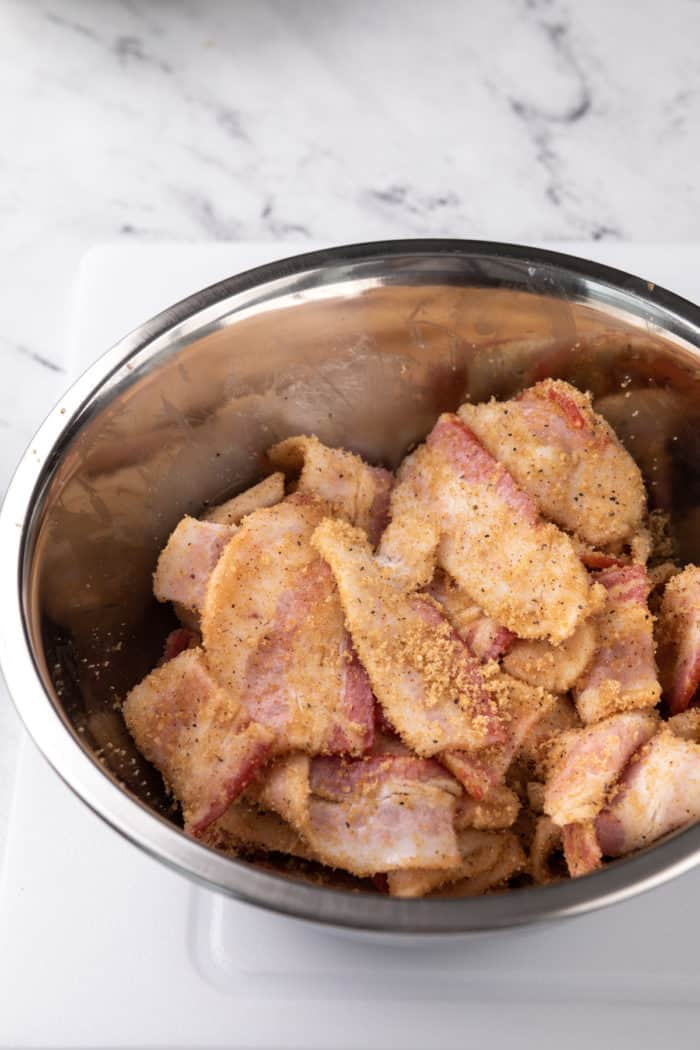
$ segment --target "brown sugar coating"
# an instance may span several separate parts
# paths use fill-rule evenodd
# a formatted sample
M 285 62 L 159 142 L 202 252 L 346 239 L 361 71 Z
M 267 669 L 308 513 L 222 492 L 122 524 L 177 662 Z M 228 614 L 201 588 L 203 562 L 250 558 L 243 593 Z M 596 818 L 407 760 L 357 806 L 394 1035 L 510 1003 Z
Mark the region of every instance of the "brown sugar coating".
M 523 489 L 535 499 L 542 512 L 553 521 L 597 547 L 631 539 L 640 526 L 645 508 L 645 492 L 640 470 L 606 421 L 594 412 L 590 396 L 560 380 L 545 380 L 506 402 L 491 401 L 480 405 L 463 405 L 458 411 L 491 453 L 503 463 Z

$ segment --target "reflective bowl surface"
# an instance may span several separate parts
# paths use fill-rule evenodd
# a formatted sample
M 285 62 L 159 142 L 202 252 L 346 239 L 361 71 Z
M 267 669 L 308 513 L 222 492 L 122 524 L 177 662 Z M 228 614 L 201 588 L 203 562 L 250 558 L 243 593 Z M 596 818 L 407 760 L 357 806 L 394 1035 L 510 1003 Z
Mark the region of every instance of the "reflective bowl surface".
M 262 907 L 333 926 L 396 934 L 460 934 L 499 929 L 578 913 L 631 896 L 692 867 L 700 857 L 700 825 L 583 879 L 473 899 L 401 901 L 363 892 L 357 886 L 327 887 L 256 864 L 227 858 L 185 836 L 159 777 L 136 752 L 122 723 L 118 699 L 155 664 L 173 615 L 151 597 L 151 577 L 158 551 L 177 520 L 248 486 L 265 472 L 264 450 L 289 434 L 314 432 L 326 443 L 350 448 L 391 468 L 426 434 L 438 414 L 469 398 L 505 397 L 545 376 L 563 377 L 590 391 L 642 467 L 654 505 L 670 511 L 684 560 L 700 558 L 700 309 L 639 278 L 564 255 L 512 245 L 463 241 L 402 241 L 351 246 L 296 257 L 232 277 L 186 299 L 137 329 L 96 362 L 54 408 L 22 459 L 6 496 L 0 522 L 5 609 L 1 645 L 2 666 L 14 701 L 35 741 L 61 776 L 93 810 L 140 847 L 194 879 Z

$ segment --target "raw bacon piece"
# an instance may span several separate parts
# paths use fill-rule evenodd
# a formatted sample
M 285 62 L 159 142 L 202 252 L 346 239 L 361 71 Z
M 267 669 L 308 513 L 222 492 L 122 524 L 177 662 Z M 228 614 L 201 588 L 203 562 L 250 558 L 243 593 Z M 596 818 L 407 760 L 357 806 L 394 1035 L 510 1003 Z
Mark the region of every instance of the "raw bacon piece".
M 597 838 L 603 854 L 607 856 L 620 856 L 652 843 L 665 834 L 694 822 L 700 817 L 700 744 L 679 738 L 665 727 L 650 740 L 629 763 L 609 804 L 598 816 L 596 822 Z
M 325 446 L 314 436 L 295 436 L 278 443 L 267 452 L 271 462 L 288 473 L 300 473 L 297 489 L 329 504 L 352 524 L 364 529 L 373 545 L 377 543 L 388 521 L 390 496 L 394 478 L 389 471 L 368 465 L 359 456 L 347 451 Z
M 700 685 L 700 568 L 690 565 L 669 580 L 664 591 L 657 628 L 659 672 L 664 695 L 672 715 L 685 711 Z
M 361 755 L 371 746 L 374 730 L 374 700 L 367 675 L 353 652 L 333 576 L 311 546 L 309 538 L 329 508 L 299 493 L 277 505 L 251 514 L 242 523 L 211 578 L 202 617 L 203 638 L 211 666 L 219 681 L 237 697 L 253 719 L 275 730 L 280 748 L 305 750 L 312 754 L 344 752 Z
M 556 646 L 541 640 L 518 640 L 513 643 L 502 664 L 507 672 L 517 678 L 533 685 L 539 685 L 551 693 L 560 694 L 567 692 L 582 675 L 593 658 L 596 649 L 597 635 L 595 623 L 589 620 L 580 625 L 569 638 Z
M 504 842 L 503 835 L 498 832 L 465 829 L 457 833 L 457 841 L 460 857 L 459 863 L 451 869 L 427 868 L 413 868 L 388 872 L 387 877 L 389 894 L 394 897 L 413 898 L 421 897 L 436 890 L 449 883 L 477 877 L 491 871 L 498 862 L 503 849 Z
M 487 689 L 498 703 L 505 735 L 503 740 L 480 750 L 458 750 L 450 749 L 440 756 L 440 760 L 460 782 L 471 797 L 478 801 L 484 802 L 497 786 L 502 784 L 511 763 L 539 721 L 548 715 L 554 704 L 554 698 L 538 687 L 532 687 L 499 671 L 493 664 L 484 675 Z
M 336 758 L 314 758 L 294 756 L 279 760 L 259 793 L 260 804 L 278 813 L 292 824 L 322 863 L 363 876 L 405 868 L 426 867 L 453 869 L 461 862 L 453 822 L 460 787 L 436 762 L 411 756 L 380 755 L 352 761 Z
M 238 525 L 244 517 L 256 510 L 274 505 L 282 501 L 285 495 L 284 476 L 280 471 L 270 475 L 257 484 L 222 504 L 213 507 L 202 515 L 202 520 L 230 526 Z
M 392 568 L 404 583 L 410 580 L 412 566 L 418 565 L 423 573 L 434 559 L 488 615 L 522 638 L 549 638 L 554 644 L 565 639 L 601 602 L 569 538 L 554 525 L 540 520 L 535 502 L 520 489 L 506 469 L 489 454 L 469 428 L 456 415 L 442 414 L 423 447 L 413 454 L 405 495 L 400 482 L 392 497 L 392 519 L 380 545 L 380 561 Z M 436 532 L 439 540 L 437 548 L 431 550 Z M 426 528 L 426 520 L 433 523 L 432 531 Z
M 314 534 L 312 543 L 329 565 L 335 577 L 347 623 L 357 652 L 369 675 L 372 688 L 391 725 L 416 753 L 429 757 L 450 748 L 477 748 L 505 738 L 497 706 L 487 694 L 479 665 L 430 598 L 421 594 L 408 595 L 394 588 L 375 561 L 364 533 L 344 522 L 326 519 Z
M 201 609 L 210 576 L 224 549 L 234 534 L 236 529 L 226 525 L 200 521 L 186 515 L 178 524 L 160 555 L 154 577 L 154 595 L 161 602 L 172 601 L 178 603 L 188 610 L 196 612 Z
M 654 735 L 660 723 L 656 712 L 641 712 L 635 711 L 612 716 L 593 725 L 563 733 L 552 742 L 550 756 L 550 770 L 545 789 L 544 811 L 560 826 L 588 821 L 594 818 L 603 806 L 608 792 L 634 753 Z
M 645 510 L 645 491 L 640 471 L 607 422 L 593 410 L 590 397 L 564 381 L 546 380 L 531 387 L 510 401 L 461 406 L 458 413 L 474 431 L 492 455 L 503 463 L 521 487 L 535 499 L 543 514 L 561 526 L 576 533 L 589 543 L 599 546 L 630 539 L 639 527 Z
M 570 876 L 574 878 L 590 873 L 602 866 L 602 853 L 598 842 L 594 820 L 580 823 L 566 825 L 562 829 L 562 845 Z
M 188 649 L 155 670 L 130 692 L 124 704 L 123 713 L 128 728 L 142 754 L 160 770 L 166 782 L 182 805 L 186 830 L 197 836 L 217 819 L 250 782 L 271 754 L 274 741 L 273 731 L 254 722 L 229 693 L 219 687 L 210 673 L 200 649 Z
M 587 671 L 575 686 L 574 693 L 577 709 L 584 722 L 591 723 L 619 711 L 655 706 L 659 699 L 660 691 L 654 656 L 653 619 L 647 604 L 650 584 L 644 566 L 633 565 L 607 569 L 596 575 L 608 593 L 607 605 L 597 620 L 598 649 Z
M 442 606 L 449 621 L 474 655 L 482 662 L 497 660 L 509 651 L 516 640 L 516 636 L 512 632 L 484 614 L 471 600 L 450 578 L 439 571 L 425 591 Z

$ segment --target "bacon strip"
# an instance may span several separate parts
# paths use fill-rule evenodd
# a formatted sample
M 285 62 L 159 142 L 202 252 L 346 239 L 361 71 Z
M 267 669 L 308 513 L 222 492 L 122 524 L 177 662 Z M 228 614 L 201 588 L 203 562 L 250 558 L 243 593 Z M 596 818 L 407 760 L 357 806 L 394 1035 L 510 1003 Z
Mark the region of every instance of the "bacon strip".
M 576 684 L 574 691 L 577 708 L 584 722 L 593 722 L 616 712 L 653 706 L 659 701 L 660 691 L 654 656 L 653 619 L 647 603 L 650 585 L 645 569 L 637 564 L 604 570 L 596 576 L 608 593 L 607 605 L 597 621 L 599 638 L 597 651 L 588 670 Z
M 503 463 L 521 487 L 534 498 L 545 516 L 596 546 L 629 540 L 638 529 L 645 509 L 645 492 L 640 470 L 607 422 L 593 410 L 590 397 L 564 381 L 546 380 L 531 387 L 509 401 L 461 406 L 459 413 L 493 455 Z
M 314 534 L 312 542 L 334 574 L 353 643 L 369 675 L 372 688 L 391 725 L 415 752 L 428 757 L 452 748 L 477 748 L 505 738 L 497 706 L 487 694 L 478 663 L 429 597 L 422 594 L 408 595 L 392 587 L 373 558 L 364 533 L 343 522 L 326 519 Z
M 602 866 L 602 855 L 596 832 L 595 822 L 590 821 L 581 823 L 565 825 L 562 829 L 562 841 L 564 853 L 570 876 L 574 878 L 590 873 Z
M 252 721 L 231 695 L 217 685 L 210 673 L 200 649 L 187 649 L 152 672 L 128 694 L 123 709 L 126 724 L 142 754 L 159 769 L 167 783 L 182 805 L 186 830 L 198 836 L 217 819 L 250 782 L 271 754 L 274 740 L 272 731 Z
M 257 484 L 222 504 L 213 507 L 202 515 L 202 520 L 230 526 L 238 525 L 242 519 L 251 513 L 262 508 L 272 506 L 282 501 L 285 494 L 284 475 L 279 472 L 270 475 Z
M 280 749 L 302 749 L 312 754 L 337 753 L 363 754 L 371 746 L 374 732 L 374 700 L 369 680 L 352 648 L 332 574 L 310 545 L 311 535 L 328 508 L 299 493 L 276 505 L 246 517 L 213 574 L 203 610 L 202 632 L 210 664 L 218 679 L 238 698 L 252 718 L 276 731 Z
M 436 762 L 411 756 L 380 755 L 352 761 L 330 758 L 307 759 L 294 756 L 279 761 L 260 791 L 260 804 L 278 813 L 292 824 L 323 863 L 363 876 L 404 868 L 431 867 L 443 870 L 454 868 L 461 862 L 453 822 L 459 787 Z
M 441 761 L 460 782 L 468 794 L 477 801 L 484 802 L 503 781 L 511 763 L 540 720 L 547 718 L 554 705 L 554 697 L 540 688 L 527 685 L 491 667 L 489 675 L 485 680 L 487 688 L 497 700 L 504 729 L 504 740 L 480 750 L 460 750 L 450 749 L 440 756 Z
M 411 458 L 410 470 L 392 494 L 392 521 L 381 541 L 379 560 L 396 571 L 403 583 L 409 582 L 412 568 L 422 571 L 436 560 L 491 618 L 523 638 L 547 638 L 555 643 L 563 641 L 600 602 L 569 538 L 555 526 L 540 520 L 535 502 L 521 490 L 506 469 L 489 454 L 472 431 L 455 415 L 443 414 L 422 446 Z
M 607 793 L 636 751 L 651 738 L 658 728 L 659 720 L 655 712 L 635 712 L 617 714 L 585 728 L 564 732 L 554 740 L 550 756 L 550 770 L 545 789 L 544 811 L 560 826 L 592 820 L 603 806 Z
M 235 529 L 226 525 L 200 521 L 186 515 L 178 524 L 160 555 L 153 580 L 155 597 L 162 602 L 173 601 L 192 611 L 200 611 L 210 576 L 224 549 L 234 534 Z
M 597 839 L 603 854 L 607 856 L 620 856 L 652 843 L 665 834 L 694 822 L 700 817 L 700 745 L 680 738 L 667 729 L 663 729 L 630 761 L 609 804 L 596 819 Z
M 300 473 L 297 489 L 331 505 L 336 513 L 342 515 L 352 524 L 364 529 L 373 545 L 378 541 L 388 521 L 390 495 L 394 480 L 390 471 L 368 465 L 358 456 L 348 451 L 325 446 L 314 436 L 295 436 L 276 444 L 267 453 L 271 461 L 287 473 Z
M 686 709 L 700 687 L 700 568 L 690 564 L 680 573 L 669 580 L 665 588 L 661 605 L 657 633 L 659 643 L 658 656 L 659 669 L 664 695 L 672 715 L 678 714 Z

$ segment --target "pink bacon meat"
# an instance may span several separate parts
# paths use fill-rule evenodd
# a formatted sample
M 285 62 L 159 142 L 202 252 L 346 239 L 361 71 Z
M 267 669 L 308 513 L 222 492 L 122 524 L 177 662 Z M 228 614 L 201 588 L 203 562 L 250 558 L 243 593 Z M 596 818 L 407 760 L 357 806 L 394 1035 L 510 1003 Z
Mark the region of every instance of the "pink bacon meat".
M 578 711 L 584 722 L 594 722 L 616 712 L 654 706 L 660 698 L 660 686 L 657 678 L 654 654 L 653 619 L 647 604 L 650 585 L 645 569 L 638 565 L 609 568 L 597 574 L 597 580 L 605 587 L 608 597 L 606 606 L 597 621 L 598 648 L 588 669 L 575 686 L 574 694 Z
M 197 836 L 217 819 L 250 782 L 272 753 L 275 734 L 271 730 L 252 721 L 232 696 L 218 686 L 208 669 L 201 649 L 186 649 L 150 674 L 128 694 L 123 709 L 125 721 L 142 754 L 158 768 L 169 786 L 182 805 L 186 830 Z
M 659 643 L 658 654 L 659 669 L 664 695 L 673 716 L 685 710 L 693 699 L 700 684 L 700 568 L 690 565 L 666 584 L 660 610 L 657 634 Z

